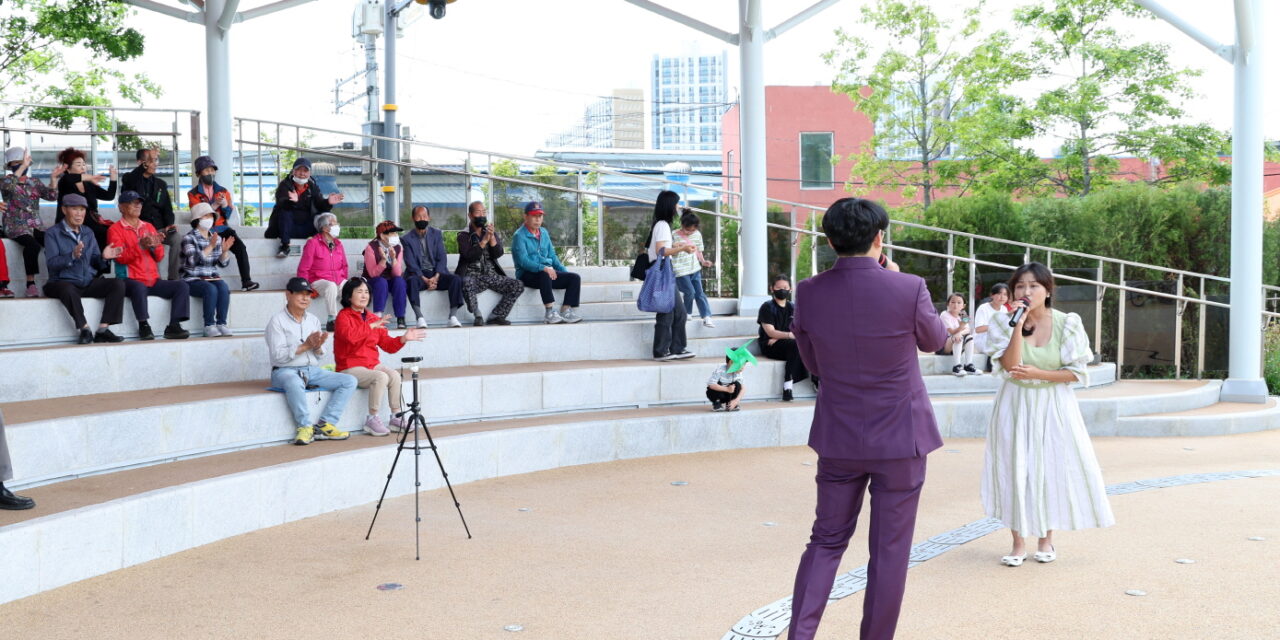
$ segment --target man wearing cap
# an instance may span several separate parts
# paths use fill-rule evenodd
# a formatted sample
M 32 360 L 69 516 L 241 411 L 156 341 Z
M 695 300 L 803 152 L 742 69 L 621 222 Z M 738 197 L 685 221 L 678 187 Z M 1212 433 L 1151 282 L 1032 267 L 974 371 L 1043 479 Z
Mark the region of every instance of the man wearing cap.
M 44 224 L 40 215 L 40 200 L 56 201 L 58 196 L 55 186 L 65 169 L 61 164 L 54 167 L 51 177 L 51 184 L 47 186 L 30 174 L 31 156 L 22 147 L 13 147 L 5 151 L 5 174 L 0 180 L 0 193 L 7 208 L 3 215 L 2 229 L 7 237 L 22 246 L 26 278 L 26 298 L 40 297 L 40 293 L 35 284 L 35 278 L 39 271 L 39 254 L 44 245 Z
M 325 355 L 324 346 L 330 334 L 322 330 L 319 319 L 306 312 L 315 293 L 310 285 L 303 277 L 293 277 L 286 284 L 286 308 L 271 317 L 266 327 L 265 336 L 272 368 L 271 381 L 273 387 L 283 390 L 296 427 L 294 445 L 307 445 L 316 439 L 346 440 L 350 433 L 338 429 L 334 423 L 338 422 L 349 399 L 357 385 L 356 377 L 327 371 L 319 367 L 319 356 Z M 331 396 L 317 422 L 311 423 L 306 394 L 308 387 L 331 392 Z
M 163 332 L 166 339 L 186 339 L 190 335 L 180 324 L 189 318 L 189 285 L 183 280 L 160 280 L 157 266 L 165 256 L 164 236 L 150 223 L 141 218 L 144 198 L 136 192 L 127 189 L 117 198 L 122 220 L 108 229 L 108 239 L 111 245 L 119 247 L 121 252 L 115 261 L 117 279 L 125 279 L 126 295 L 130 300 L 139 324 L 139 339 L 146 341 L 155 339 L 154 333 L 150 325 L 147 299 L 149 295 L 171 300 L 170 321 Z M 172 257 L 173 262 L 179 262 L 178 257 Z
M 97 342 L 121 342 L 121 338 L 110 331 L 108 326 L 121 323 L 125 294 L 125 280 L 103 278 L 97 274 L 107 269 L 107 261 L 120 257 L 120 248 L 109 244 L 105 249 L 100 249 L 92 231 L 84 224 L 88 206 L 86 199 L 77 193 L 62 196 L 60 209 L 64 218 L 45 234 L 45 249 L 49 278 L 44 288 L 45 296 L 59 299 L 71 316 L 79 333 L 78 344 Z M 83 297 L 104 298 L 104 306 L 97 332 L 91 331 L 85 317 L 82 302 Z
M 213 231 L 223 237 L 238 237 L 233 229 L 229 226 L 238 212 L 231 199 L 229 191 L 224 187 L 216 183 L 215 176 L 218 169 L 211 156 L 199 156 L 192 164 L 197 179 L 194 186 L 187 192 L 189 208 L 201 203 L 209 204 L 215 210 L 215 218 Z M 257 290 L 261 286 L 252 280 L 250 262 L 246 245 L 243 241 L 232 244 L 231 251 L 236 258 L 243 292 Z
M 341 193 L 323 195 L 319 186 L 311 176 L 311 160 L 301 157 L 294 162 L 290 175 L 280 182 L 275 193 L 275 204 L 265 234 L 266 238 L 278 239 L 280 247 L 276 254 L 278 258 L 288 257 L 290 240 L 310 238 L 315 229 L 314 219 L 319 214 L 331 211 L 333 206 L 343 201 L 344 197 Z
M 548 324 L 581 322 L 582 318 L 576 312 L 579 302 L 581 280 L 578 274 L 568 272 L 557 256 L 548 230 L 542 227 L 544 212 L 540 203 L 533 200 L 526 205 L 524 213 L 524 224 L 513 234 L 512 251 L 517 277 L 527 287 L 539 289 L 545 309 L 544 321 Z M 565 289 L 566 293 L 559 313 L 555 312 L 553 289 Z
M 430 227 L 430 210 L 425 206 L 420 205 L 413 208 L 412 217 L 415 228 L 409 232 L 403 242 L 406 280 L 409 303 L 414 310 L 419 327 L 425 328 L 427 324 L 421 308 L 421 291 L 448 290 L 449 308 L 448 327 L 462 327 L 456 316 L 457 310 L 463 305 L 462 278 L 450 272 L 447 265 L 447 256 L 442 233 L 439 229 Z
M 122 191 L 132 191 L 141 197 L 141 220 L 149 224 L 163 236 L 163 245 L 167 247 L 169 257 L 168 280 L 178 280 L 182 236 L 175 223 L 175 215 L 167 183 L 156 175 L 159 153 L 157 149 L 143 148 L 136 151 L 137 167 L 122 177 L 121 184 Z
M 372 309 L 375 314 L 382 315 L 386 308 L 388 298 L 391 298 L 397 329 L 405 329 L 407 290 L 404 274 L 404 257 L 401 236 L 402 229 L 391 221 L 382 221 L 375 227 L 376 236 L 365 248 L 363 254 L 364 267 L 362 275 L 369 286 L 372 300 Z

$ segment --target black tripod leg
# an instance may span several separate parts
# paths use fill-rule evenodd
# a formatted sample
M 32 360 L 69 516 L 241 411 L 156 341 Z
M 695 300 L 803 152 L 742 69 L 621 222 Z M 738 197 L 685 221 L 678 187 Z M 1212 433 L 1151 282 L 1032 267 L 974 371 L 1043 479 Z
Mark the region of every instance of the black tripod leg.
M 441 459 L 436 445 L 427 427 L 425 419 L 419 414 L 414 416 L 415 426 L 420 426 L 427 439 L 429 448 L 432 450 L 445 483 L 449 491 L 467 535 L 468 539 L 472 538 L 469 529 L 457 498 Z
M 387 476 L 386 482 L 375 508 L 375 513 L 371 521 L 369 529 L 366 535 L 366 540 L 370 539 L 371 533 L 386 495 L 401 453 L 404 449 L 404 445 L 408 432 L 404 431 L 401 435 L 398 444 L 397 452 Z
M 421 448 L 419 444 L 418 427 L 418 421 L 425 422 L 420 413 L 416 411 L 411 415 L 409 426 L 413 429 L 414 435 L 414 482 L 415 504 L 415 560 L 420 560 L 420 525 L 421 521 L 420 508 L 420 454 Z M 414 407 L 417 408 L 416 397 L 416 386 Z

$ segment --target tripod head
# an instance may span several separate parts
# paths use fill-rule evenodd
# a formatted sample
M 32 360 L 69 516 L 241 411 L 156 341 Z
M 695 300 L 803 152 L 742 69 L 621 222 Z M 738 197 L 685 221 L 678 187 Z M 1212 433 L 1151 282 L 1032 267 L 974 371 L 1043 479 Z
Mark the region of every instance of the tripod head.
M 401 357 L 401 363 L 410 365 L 410 369 L 416 379 L 419 370 L 419 364 L 424 358 L 420 356 L 411 356 L 409 357 Z

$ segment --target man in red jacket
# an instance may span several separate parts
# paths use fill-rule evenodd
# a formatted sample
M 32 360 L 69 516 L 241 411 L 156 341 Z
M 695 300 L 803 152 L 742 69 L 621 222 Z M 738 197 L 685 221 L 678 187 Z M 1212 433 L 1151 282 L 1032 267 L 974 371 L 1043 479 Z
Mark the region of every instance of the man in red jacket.
M 141 340 L 152 340 L 156 337 L 149 323 L 148 296 L 152 295 L 171 300 L 170 321 L 163 332 L 166 339 L 187 339 L 189 334 L 180 324 L 189 318 L 189 284 L 182 280 L 160 280 L 157 265 L 165 256 L 164 238 L 153 225 L 141 219 L 142 197 L 135 191 L 124 191 L 119 197 L 118 203 L 121 214 L 120 222 L 111 226 L 107 233 L 109 243 L 122 249 L 120 255 L 115 259 L 117 278 L 125 278 L 125 294 L 130 300 L 139 324 L 139 336 Z

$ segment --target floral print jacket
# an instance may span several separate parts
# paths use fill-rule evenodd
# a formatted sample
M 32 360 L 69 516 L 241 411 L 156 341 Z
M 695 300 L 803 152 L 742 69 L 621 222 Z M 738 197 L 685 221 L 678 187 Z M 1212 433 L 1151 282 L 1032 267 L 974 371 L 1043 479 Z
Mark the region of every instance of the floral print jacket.
M 3 214 L 3 229 L 7 237 L 12 238 L 32 234 L 33 230 L 43 230 L 43 225 L 40 215 L 40 199 L 57 201 L 57 190 L 50 186 L 46 186 L 37 178 L 30 176 L 18 177 L 11 172 L 0 178 L 0 192 L 9 209 Z

